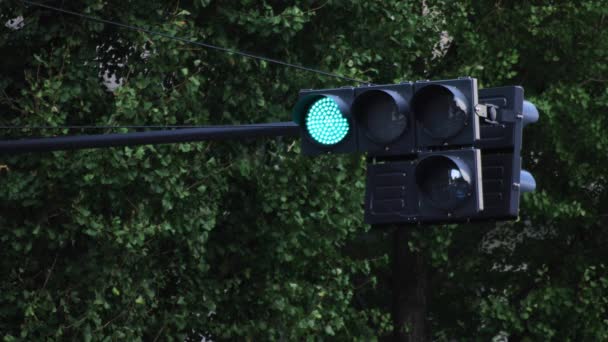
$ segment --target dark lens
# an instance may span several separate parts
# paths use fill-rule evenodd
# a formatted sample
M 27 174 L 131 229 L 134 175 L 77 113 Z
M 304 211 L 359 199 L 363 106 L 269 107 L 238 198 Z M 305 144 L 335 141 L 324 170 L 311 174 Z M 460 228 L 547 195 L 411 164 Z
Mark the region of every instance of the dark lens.
M 372 91 L 364 93 L 357 103 L 357 113 L 359 121 L 366 127 L 369 137 L 376 142 L 381 143 L 388 143 L 396 139 L 404 132 L 407 127 L 407 119 L 399 110 L 395 101 L 391 96 L 386 93 L 378 91 Z
M 464 126 L 467 118 L 466 107 L 463 101 L 447 88 L 439 85 L 432 85 L 423 88 L 415 95 L 414 102 L 414 109 L 417 119 L 422 125 L 426 132 L 435 138 L 449 138 L 454 136 L 460 132 Z
M 452 161 L 448 158 L 444 157 L 434 157 L 423 160 L 417 169 L 417 178 L 418 186 L 423 195 L 433 205 L 439 208 L 449 210 L 455 208 L 465 201 L 471 195 L 471 184 L 465 178 L 461 169 Z

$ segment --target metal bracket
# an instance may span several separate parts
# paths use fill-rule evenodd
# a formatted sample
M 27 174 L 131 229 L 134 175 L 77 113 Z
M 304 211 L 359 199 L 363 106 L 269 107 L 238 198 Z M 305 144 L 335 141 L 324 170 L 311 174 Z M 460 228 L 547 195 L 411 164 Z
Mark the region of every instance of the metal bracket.
M 498 106 L 491 104 L 477 104 L 475 107 L 475 112 L 479 117 L 483 118 L 486 123 L 497 124 L 498 124 L 497 119 Z

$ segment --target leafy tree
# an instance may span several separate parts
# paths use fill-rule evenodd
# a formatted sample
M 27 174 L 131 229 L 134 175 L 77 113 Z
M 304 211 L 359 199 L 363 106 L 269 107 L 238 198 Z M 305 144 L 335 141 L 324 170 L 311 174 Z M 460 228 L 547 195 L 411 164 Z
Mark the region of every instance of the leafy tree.
M 483 230 L 459 227 L 453 231 L 449 262 L 444 267 L 450 277 L 440 276 L 436 286 L 441 286 L 440 295 L 434 300 L 439 305 L 449 303 L 449 315 L 437 311 L 437 330 L 445 330 L 445 336 L 475 336 L 486 340 L 502 330 L 516 340 L 605 340 L 608 336 L 607 306 L 608 274 L 605 268 L 606 253 L 603 247 L 608 236 L 603 228 L 607 222 L 605 203 L 608 195 L 605 174 L 608 152 L 605 109 L 607 101 L 605 60 L 608 52 L 608 41 L 603 33 L 606 8 L 599 1 L 587 1 L 558 4 L 548 1 L 471 2 L 451 5 L 450 12 L 467 19 L 454 21 L 453 44 L 436 73 L 448 74 L 452 71 L 477 74 L 484 86 L 523 84 L 527 97 L 540 108 L 541 116 L 540 122 L 525 129 L 525 163 L 538 180 L 538 192 L 525 196 L 519 222 L 489 226 L 493 229 L 489 235 Z M 503 242 L 491 247 L 490 240 Z
M 291 139 L 266 140 L 131 147 L 0 157 L 0 331 L 5 340 L 200 340 L 202 336 L 218 340 L 371 339 L 389 333 L 388 258 L 390 233 L 372 230 L 362 223 L 364 159 L 354 156 L 307 158 L 299 156 L 298 142 Z M 520 83 L 541 110 L 541 121 L 526 130 L 525 163 L 539 181 L 539 192 L 525 196 L 519 222 L 419 228 L 408 247 L 426 256 L 430 272 L 429 322 L 434 340 L 488 340 L 502 333 L 515 340 L 602 340 L 607 338 L 608 274 L 605 265 L 607 180 L 604 171 L 608 166 L 606 66 L 608 38 L 603 34 L 606 8 L 601 1 L 586 0 L 575 3 L 500 1 L 246 1 L 234 2 L 201 0 L 160 2 L 83 0 L 78 2 L 44 2 L 88 15 L 138 25 L 146 28 L 381 83 L 472 75 L 485 87 Z M 23 16 L 23 25 L 4 25 L 0 37 L 0 123 L 7 125 L 131 125 L 216 124 L 286 121 L 299 89 L 342 86 L 341 81 L 51 11 L 16 1 L 0 2 L 0 24 Z M 5 130 L 2 137 L 84 133 L 73 129 L 50 130 Z M 121 86 L 109 91 L 103 77 L 116 77 Z

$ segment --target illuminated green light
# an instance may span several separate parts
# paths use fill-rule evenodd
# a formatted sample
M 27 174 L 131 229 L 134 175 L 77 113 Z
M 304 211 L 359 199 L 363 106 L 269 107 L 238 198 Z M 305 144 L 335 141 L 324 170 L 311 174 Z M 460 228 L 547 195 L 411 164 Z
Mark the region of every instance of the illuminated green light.
M 343 115 L 335 101 L 326 97 L 315 102 L 309 109 L 305 120 L 306 128 L 311 138 L 323 145 L 333 145 L 338 143 L 345 138 L 349 130 L 349 125 L 348 121 Z

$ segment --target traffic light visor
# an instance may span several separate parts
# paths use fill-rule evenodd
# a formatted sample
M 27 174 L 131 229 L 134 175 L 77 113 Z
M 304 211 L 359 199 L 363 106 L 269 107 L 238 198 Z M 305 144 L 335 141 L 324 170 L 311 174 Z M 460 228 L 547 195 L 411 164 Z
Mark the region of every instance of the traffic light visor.
M 398 93 L 390 90 L 369 90 L 358 95 L 353 103 L 352 110 L 355 118 L 370 139 L 375 142 L 381 144 L 387 144 L 397 139 L 407 130 L 408 122 L 406 114 L 408 109 L 407 103 Z
M 439 209 L 450 210 L 455 209 L 464 203 L 472 194 L 473 188 L 470 169 L 462 160 L 454 157 L 442 155 L 434 155 L 422 159 L 418 164 L 415 171 L 416 175 L 416 184 L 421 195 L 433 206 Z
M 432 84 L 419 89 L 414 95 L 412 102 L 412 109 L 418 122 L 427 134 L 436 139 L 448 139 L 457 135 L 465 126 L 467 122 L 468 110 L 466 103 L 466 98 L 461 91 L 454 87 L 450 86 L 436 84 Z

